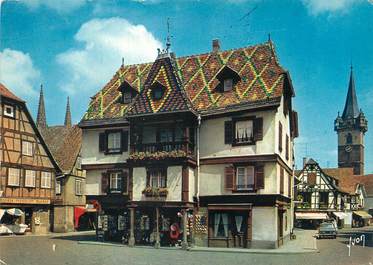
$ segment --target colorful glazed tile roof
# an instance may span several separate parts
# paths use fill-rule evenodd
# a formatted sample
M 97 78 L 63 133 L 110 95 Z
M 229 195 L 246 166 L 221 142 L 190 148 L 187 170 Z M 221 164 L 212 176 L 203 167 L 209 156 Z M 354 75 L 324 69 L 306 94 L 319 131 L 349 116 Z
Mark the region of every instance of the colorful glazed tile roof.
M 239 104 L 264 102 L 268 100 L 280 99 L 283 93 L 286 72 L 279 64 L 271 41 L 258 45 L 236 49 L 176 58 L 172 68 L 177 75 L 176 79 L 180 81 L 180 86 L 172 86 L 170 90 L 179 89 L 185 95 L 192 108 L 196 111 L 208 111 L 233 106 Z M 144 64 L 121 66 L 107 85 L 94 96 L 93 96 L 83 120 L 110 119 L 123 117 L 128 111 L 128 104 L 122 104 L 119 99 L 121 95 L 118 89 L 124 81 L 128 82 L 132 87 L 142 95 L 141 91 L 145 89 L 146 82 L 154 80 L 154 76 L 167 72 L 166 76 L 170 77 L 170 70 L 160 67 L 153 67 L 153 62 Z M 240 75 L 241 79 L 230 92 L 220 92 L 215 89 L 219 82 L 216 76 L 224 67 L 229 67 Z M 172 107 L 161 108 L 156 104 L 150 105 L 135 106 L 135 111 L 148 112 L 171 111 L 185 106 L 179 97 L 176 103 L 172 100 Z M 172 92 L 167 90 L 168 95 Z M 162 106 L 167 105 L 164 101 Z

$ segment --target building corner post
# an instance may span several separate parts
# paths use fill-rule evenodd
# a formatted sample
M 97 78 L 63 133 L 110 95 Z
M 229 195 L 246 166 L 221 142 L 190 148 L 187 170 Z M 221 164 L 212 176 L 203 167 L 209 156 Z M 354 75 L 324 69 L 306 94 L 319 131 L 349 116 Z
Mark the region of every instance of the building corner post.
M 133 208 L 130 208 L 130 235 L 129 239 L 128 244 L 129 247 L 133 247 L 135 244 L 134 230 L 135 216 L 135 208 L 131 207 Z
M 181 246 L 183 250 L 188 250 L 187 232 L 188 215 L 188 212 L 186 208 L 183 212 L 182 219 L 183 217 L 183 223 L 182 221 L 183 229 L 183 237 L 182 244 Z
M 160 247 L 160 240 L 159 225 L 159 207 L 156 207 L 156 241 L 154 247 L 157 249 L 161 248 Z

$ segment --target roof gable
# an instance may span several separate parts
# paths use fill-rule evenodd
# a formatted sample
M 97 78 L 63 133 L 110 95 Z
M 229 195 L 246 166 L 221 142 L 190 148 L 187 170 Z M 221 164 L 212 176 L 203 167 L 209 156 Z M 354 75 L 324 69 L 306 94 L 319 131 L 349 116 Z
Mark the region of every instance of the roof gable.
M 165 57 L 156 60 L 156 61 L 152 66 L 144 85 L 145 88 L 143 89 L 130 107 L 128 112 L 128 116 L 146 114 L 165 112 L 186 111 L 190 109 L 188 105 L 188 100 L 183 90 L 177 75 L 175 71 L 170 57 Z M 161 94 L 159 99 L 155 97 L 156 90 L 159 90 Z
M 7 88 L 2 84 L 0 82 L 0 95 L 6 98 L 7 98 L 20 102 L 24 102 L 23 100 L 19 98 L 14 94 Z

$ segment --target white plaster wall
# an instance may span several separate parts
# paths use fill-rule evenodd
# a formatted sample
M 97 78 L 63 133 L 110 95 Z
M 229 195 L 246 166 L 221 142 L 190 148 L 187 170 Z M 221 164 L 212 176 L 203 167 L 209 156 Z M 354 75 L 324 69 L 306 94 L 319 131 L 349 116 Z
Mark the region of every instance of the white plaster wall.
M 288 168 L 292 168 L 293 164 L 293 148 L 294 144 L 291 140 L 290 135 L 290 112 L 289 114 L 285 116 L 283 111 L 284 107 L 284 99 L 282 96 L 281 103 L 275 116 L 275 127 L 274 125 L 275 131 L 275 148 L 274 152 L 280 155 L 283 160 L 290 167 Z M 282 125 L 282 152 L 279 152 L 279 125 L 280 121 Z M 290 136 L 289 137 L 289 159 L 286 159 L 286 135 Z
M 200 172 L 200 196 L 213 195 L 220 195 L 231 194 L 231 191 L 226 191 L 224 187 L 225 175 L 225 167 L 231 166 L 227 164 L 219 164 L 215 165 L 202 165 Z M 277 172 L 275 163 L 266 163 L 264 168 L 265 182 L 265 189 L 261 189 L 256 192 L 256 194 L 272 194 L 277 193 L 279 185 L 277 179 Z
M 277 241 L 277 208 L 273 207 L 254 207 L 252 214 L 252 232 L 253 240 L 272 241 Z
M 86 172 L 86 181 L 85 194 L 88 195 L 100 195 L 101 193 L 101 182 L 102 172 L 98 170 L 90 170 Z
M 250 116 L 263 117 L 263 140 L 256 142 L 256 145 L 234 146 L 230 144 L 226 145 L 224 142 L 224 122 L 232 119 L 229 117 L 225 117 L 206 120 L 202 120 L 200 132 L 200 157 L 202 158 L 224 157 L 231 156 L 256 155 L 261 154 L 271 154 L 275 153 L 274 147 L 275 145 L 275 133 L 274 129 L 275 123 L 275 111 L 263 111 L 259 112 L 255 112 L 241 116 Z
M 167 182 L 168 194 L 165 201 L 181 201 L 182 176 L 182 166 L 171 166 L 167 168 Z M 151 200 L 151 198 L 143 196 L 142 192 L 146 187 L 146 167 L 138 167 L 133 169 L 133 200 L 136 201 L 147 200 Z
M 194 172 L 196 172 L 191 168 L 189 168 L 189 201 L 192 202 L 193 202 L 193 198 L 195 194 L 195 176 Z
M 106 128 L 104 129 L 84 129 L 82 137 L 82 165 L 96 164 L 115 163 L 125 163 L 128 157 L 128 152 L 124 152 L 121 154 L 109 155 L 105 155 L 103 152 L 99 152 L 99 133 L 103 132 L 111 128 Z M 128 127 L 121 128 L 114 128 L 119 129 L 128 130 Z

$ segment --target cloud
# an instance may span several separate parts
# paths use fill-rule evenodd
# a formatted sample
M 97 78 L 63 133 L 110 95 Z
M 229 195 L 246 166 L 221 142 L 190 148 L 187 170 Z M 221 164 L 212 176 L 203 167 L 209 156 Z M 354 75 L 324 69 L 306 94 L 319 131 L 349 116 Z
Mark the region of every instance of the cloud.
M 316 16 L 325 13 L 336 13 L 343 14 L 348 12 L 349 8 L 350 8 L 354 5 L 362 2 L 362 0 L 302 0 L 303 3 L 311 14 Z
M 1 82 L 15 93 L 18 97 L 33 97 L 37 95 L 37 92 L 34 90 L 35 84 L 40 82 L 40 72 L 35 67 L 29 54 L 26 54 L 20 51 L 8 49 L 4 49 L 0 54 L 0 82 Z
M 75 35 L 75 39 L 80 45 L 83 44 L 83 48 L 72 49 L 58 55 L 56 59 L 58 63 L 62 68 L 63 75 L 65 78 L 59 85 L 60 89 L 66 91 L 70 94 L 74 94 L 82 91 L 94 93 L 109 81 L 120 65 L 123 56 L 125 64 L 134 64 L 144 62 L 154 61 L 157 55 L 157 48 L 161 48 L 162 44 L 142 25 L 135 25 L 126 20 L 121 18 L 114 17 L 106 19 L 93 19 L 83 24 Z
M 52 9 L 58 12 L 59 13 L 66 13 L 71 12 L 79 8 L 85 4 L 89 0 L 21 0 L 21 3 L 25 4 L 28 7 L 32 10 L 34 10 L 42 6 Z

